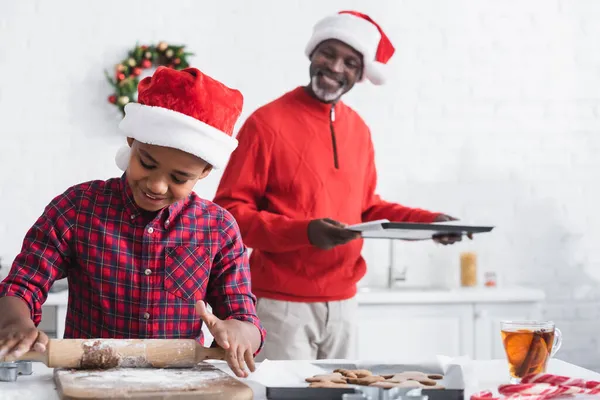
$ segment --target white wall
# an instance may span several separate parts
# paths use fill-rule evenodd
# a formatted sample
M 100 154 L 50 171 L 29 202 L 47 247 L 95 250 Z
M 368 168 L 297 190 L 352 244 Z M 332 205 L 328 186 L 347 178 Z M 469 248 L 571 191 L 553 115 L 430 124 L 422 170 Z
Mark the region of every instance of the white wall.
M 136 43 L 155 43 L 160 40 L 188 44 L 195 66 L 245 93 L 246 102 L 242 120 L 258 106 L 307 80 L 308 63 L 302 53 L 313 23 L 325 14 L 342 9 L 360 9 L 380 21 L 399 50 L 392 62 L 397 78 L 385 88 L 362 84 L 346 98 L 372 126 L 380 175 L 379 190 L 386 198 L 459 216 L 468 222 L 497 224 L 493 233 L 450 248 L 421 244 L 397 244 L 397 267 L 409 266 L 409 278 L 414 282 L 456 283 L 459 251 L 478 251 L 481 268 L 497 271 L 503 284 L 524 284 L 543 288 L 549 296 L 545 314 L 561 327 L 565 336 L 561 358 L 600 370 L 598 334 L 600 259 L 599 167 L 595 157 L 600 149 L 600 53 L 594 42 L 599 33 L 600 1 L 555 0 L 476 0 L 300 1 L 263 0 L 218 2 L 172 0 L 167 8 L 165 1 L 66 1 L 2 0 L 0 6 L 0 256 L 10 260 L 18 252 L 23 235 L 52 197 L 77 182 L 120 175 L 112 159 L 122 140 L 116 135 L 119 116 L 106 100 L 111 91 L 103 76 Z M 364 250 L 371 267 L 365 283 L 384 285 L 388 257 L 385 242 L 374 242 Z M 198 193 L 211 199 L 220 176 L 216 173 L 197 187 Z

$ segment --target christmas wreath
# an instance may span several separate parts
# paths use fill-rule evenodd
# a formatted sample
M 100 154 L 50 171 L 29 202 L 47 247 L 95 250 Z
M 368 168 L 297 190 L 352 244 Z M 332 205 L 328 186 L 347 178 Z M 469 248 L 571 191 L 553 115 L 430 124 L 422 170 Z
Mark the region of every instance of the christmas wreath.
M 189 67 L 187 57 L 194 54 L 186 52 L 184 45 L 170 45 L 163 41 L 155 45 L 136 45 L 134 49 L 128 52 L 128 56 L 118 64 L 115 67 L 114 77 L 105 70 L 106 78 L 114 89 L 114 93 L 108 97 L 108 101 L 118 107 L 124 116 L 124 106 L 131 101 L 136 101 L 136 96 L 139 80 L 139 76 L 143 70 L 156 66 L 165 66 L 179 70 Z

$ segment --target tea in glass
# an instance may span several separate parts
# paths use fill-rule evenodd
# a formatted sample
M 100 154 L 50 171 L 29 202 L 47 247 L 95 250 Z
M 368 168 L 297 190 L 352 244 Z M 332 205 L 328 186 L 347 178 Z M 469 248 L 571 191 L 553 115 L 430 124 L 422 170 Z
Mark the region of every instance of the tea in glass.
M 516 383 L 526 376 L 532 374 L 545 373 L 548 361 L 556 352 L 560 346 L 561 342 L 561 335 L 559 330 L 555 328 L 554 323 L 551 322 L 503 321 L 501 329 L 502 340 L 507 357 L 511 376 L 511 382 Z

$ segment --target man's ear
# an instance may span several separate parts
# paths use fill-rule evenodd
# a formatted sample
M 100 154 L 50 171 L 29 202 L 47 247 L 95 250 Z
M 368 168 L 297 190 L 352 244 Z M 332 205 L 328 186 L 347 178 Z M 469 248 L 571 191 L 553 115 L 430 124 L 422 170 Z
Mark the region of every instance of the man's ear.
M 127 137 L 127 142 L 130 148 L 131 146 L 132 148 L 133 143 L 135 139 L 130 137 Z

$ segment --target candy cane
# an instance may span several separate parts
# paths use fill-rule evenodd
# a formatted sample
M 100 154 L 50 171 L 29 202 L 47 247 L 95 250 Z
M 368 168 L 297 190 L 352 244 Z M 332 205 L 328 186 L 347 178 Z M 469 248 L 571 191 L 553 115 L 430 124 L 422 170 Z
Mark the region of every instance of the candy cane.
M 561 376 L 549 374 L 535 374 L 524 377 L 521 382 L 524 383 L 548 383 L 556 385 L 561 385 L 581 387 L 589 389 L 595 389 L 600 388 L 600 382 L 594 381 L 587 381 L 582 379 L 576 378 L 570 378 L 565 376 Z
M 600 382 L 586 380 L 548 374 L 534 374 L 523 378 L 520 384 L 514 384 L 500 385 L 498 389 L 500 396 L 494 396 L 492 392 L 488 391 L 479 392 L 471 396 L 471 400 L 546 400 L 576 394 L 600 394 Z
M 556 396 L 550 395 L 531 395 L 513 394 L 509 396 L 503 396 L 497 397 L 499 396 L 494 397 L 493 393 L 489 391 L 483 391 L 478 393 L 474 394 L 470 397 L 470 400 L 547 400 L 552 398 Z
M 555 386 L 549 383 L 537 383 L 533 384 L 520 384 L 500 385 L 498 389 L 499 393 L 508 396 L 513 394 L 532 395 L 538 395 L 561 394 L 569 391 L 569 388 L 565 386 Z

